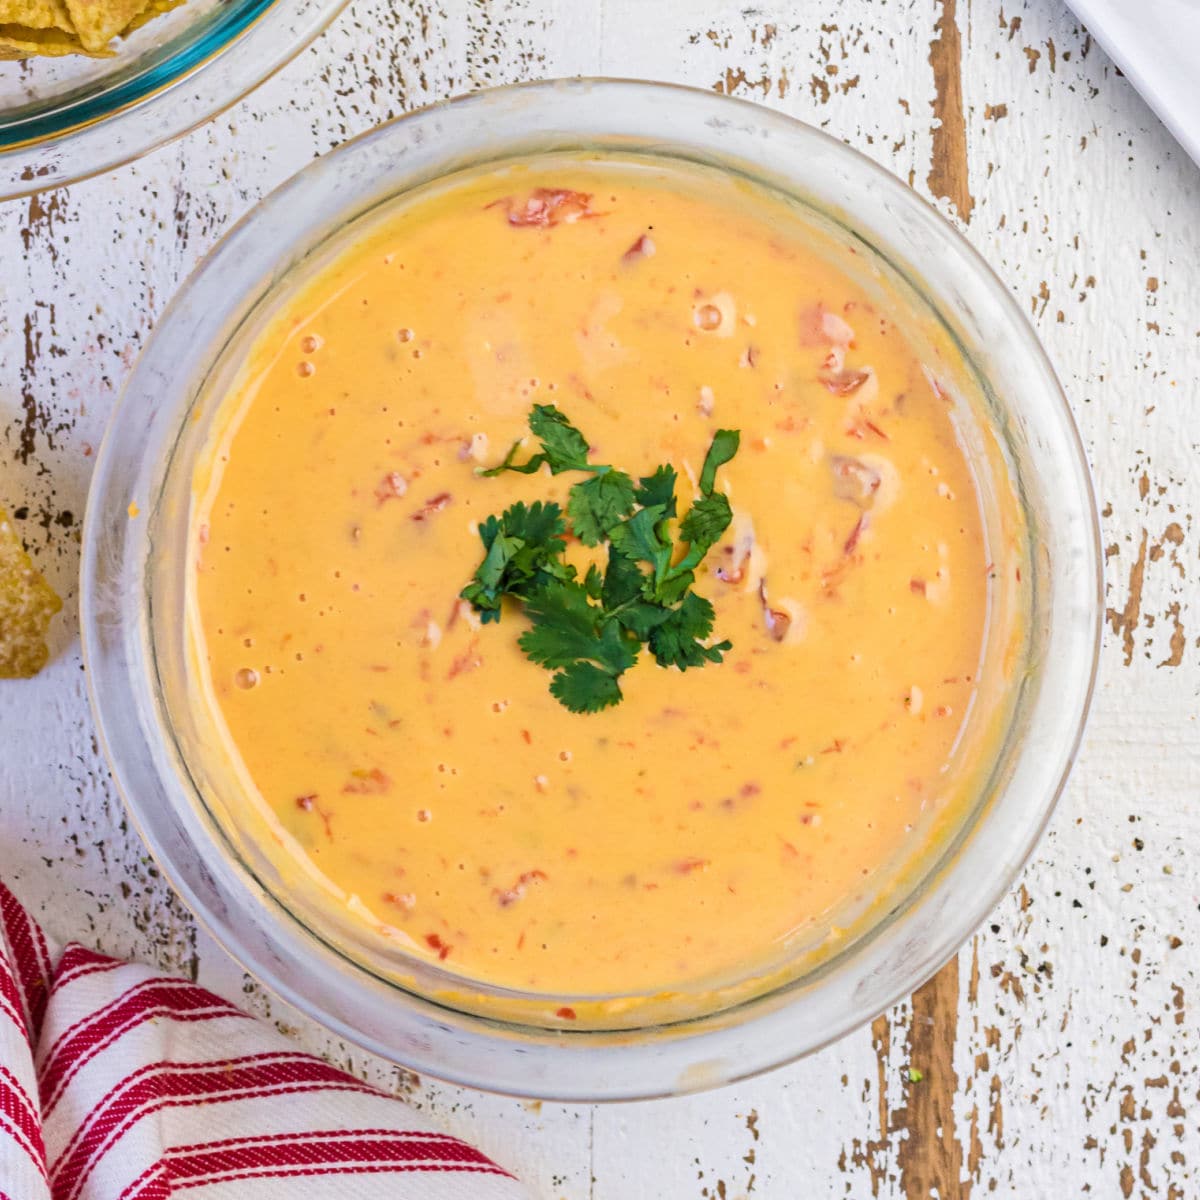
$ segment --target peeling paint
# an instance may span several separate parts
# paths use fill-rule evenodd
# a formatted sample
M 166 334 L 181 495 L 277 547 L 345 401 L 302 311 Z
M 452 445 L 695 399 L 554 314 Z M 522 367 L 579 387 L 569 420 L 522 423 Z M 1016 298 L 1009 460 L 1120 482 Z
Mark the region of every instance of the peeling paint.
M 970 219 L 974 204 L 969 185 L 966 128 L 963 99 L 961 38 L 957 23 L 957 0 L 940 0 L 940 12 L 934 40 L 930 43 L 929 62 L 933 71 L 935 92 L 932 105 L 935 122 L 933 132 L 933 157 L 927 181 L 930 190 L 934 195 L 948 200 L 964 223 Z

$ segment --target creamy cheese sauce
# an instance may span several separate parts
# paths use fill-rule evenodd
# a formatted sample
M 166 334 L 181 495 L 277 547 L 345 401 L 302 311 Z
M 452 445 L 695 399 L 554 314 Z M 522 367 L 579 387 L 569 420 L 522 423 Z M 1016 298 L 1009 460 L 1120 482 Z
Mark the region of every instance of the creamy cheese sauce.
M 896 313 L 858 286 L 835 250 L 796 213 L 752 188 L 684 169 L 573 159 L 478 175 L 402 206 L 294 295 L 259 340 L 225 408 L 195 495 L 193 613 L 204 686 L 245 772 L 288 835 L 347 903 L 415 953 L 486 982 L 547 993 L 626 993 L 730 974 L 802 940 L 872 892 L 894 864 L 927 854 L 933 825 L 966 801 L 962 782 L 984 743 L 973 715 L 993 571 L 977 487 L 946 393 L 933 379 Z M 572 476 L 478 476 L 522 436 L 533 403 L 555 403 L 592 442 L 593 457 L 638 475 L 674 463 L 685 507 L 715 429 L 740 429 L 741 451 L 720 473 L 735 519 L 695 584 L 716 608 L 716 636 L 733 642 L 724 663 L 682 673 L 643 659 L 623 677 L 624 702 L 600 714 L 572 715 L 548 693 L 549 674 L 520 653 L 521 611 L 483 627 L 458 596 L 482 556 L 476 524 L 519 499 L 565 500 Z

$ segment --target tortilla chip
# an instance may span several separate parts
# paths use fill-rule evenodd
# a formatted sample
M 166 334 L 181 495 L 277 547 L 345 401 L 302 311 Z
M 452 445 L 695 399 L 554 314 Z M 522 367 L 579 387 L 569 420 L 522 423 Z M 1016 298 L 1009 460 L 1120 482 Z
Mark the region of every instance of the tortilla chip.
M 94 52 L 101 51 L 137 17 L 147 8 L 148 0 L 65 0 L 73 24 L 84 50 Z
M 56 57 L 71 54 L 85 53 L 75 35 L 57 29 L 35 29 L 18 25 L 0 25 L 0 56 L 9 59 L 20 59 L 32 56 L 45 56 Z
M 150 0 L 148 7 L 140 14 L 132 20 L 128 27 L 123 32 L 123 37 L 128 35 L 159 16 L 171 11 L 183 4 L 186 0 Z
M 0 25 L 19 25 L 31 29 L 56 29 L 71 33 L 75 31 L 64 0 L 0 0 Z
M 27 678 L 37 674 L 47 662 L 49 654 L 45 639 L 51 618 L 62 609 L 62 602 L 34 567 L 8 515 L 0 508 L 0 678 Z

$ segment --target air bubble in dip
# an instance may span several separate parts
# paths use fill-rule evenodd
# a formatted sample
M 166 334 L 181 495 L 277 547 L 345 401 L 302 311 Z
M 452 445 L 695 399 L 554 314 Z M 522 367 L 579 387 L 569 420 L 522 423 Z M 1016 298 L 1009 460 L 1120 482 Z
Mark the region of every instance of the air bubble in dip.
M 243 690 L 248 690 L 254 688 L 259 681 L 259 675 L 253 668 L 242 668 L 235 674 L 234 681 L 236 686 Z
M 403 343 L 411 342 L 415 335 L 414 332 L 411 328 L 401 328 L 397 333 L 398 340 Z
M 311 354 L 320 349 L 323 343 L 321 338 L 314 334 L 308 334 L 301 339 L 300 346 L 301 350 L 306 354 Z
M 722 322 L 722 315 L 719 308 L 715 304 L 707 303 L 696 308 L 694 319 L 696 324 L 700 329 L 710 332 L 719 328 Z
M 310 362 L 305 360 L 300 362 L 297 367 L 297 373 L 303 378 L 311 377 L 315 372 L 315 366 Z

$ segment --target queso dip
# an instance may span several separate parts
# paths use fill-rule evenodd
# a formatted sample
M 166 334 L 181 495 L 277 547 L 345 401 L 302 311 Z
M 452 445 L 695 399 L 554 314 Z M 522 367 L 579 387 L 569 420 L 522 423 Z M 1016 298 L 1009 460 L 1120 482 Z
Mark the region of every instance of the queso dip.
M 226 397 L 195 489 L 189 615 L 201 690 L 243 779 L 271 814 L 281 847 L 326 883 L 329 901 L 410 952 L 478 981 L 544 994 L 631 994 L 732 976 L 860 913 L 961 819 L 991 748 L 995 709 L 980 688 L 998 618 L 991 589 L 1013 552 L 995 543 L 959 412 L 916 319 L 858 277 L 863 265 L 781 200 L 717 173 L 647 161 L 562 156 L 465 176 L 402 202 L 283 300 Z M 725 660 L 682 672 L 643 654 L 621 680 L 622 702 L 597 713 L 568 712 L 517 642 L 529 619 L 515 603 L 487 625 L 459 594 L 481 562 L 480 523 L 518 501 L 567 503 L 571 474 L 483 474 L 524 437 L 523 459 L 538 449 L 526 423 L 533 404 L 554 405 L 587 435 L 591 457 L 639 476 L 672 463 L 681 512 L 696 497 L 703 456 L 717 429 L 739 430 L 740 450 L 718 473 L 733 519 L 696 574 L 694 592 L 711 602 Z M 584 571 L 597 554 L 567 534 L 567 554 Z

